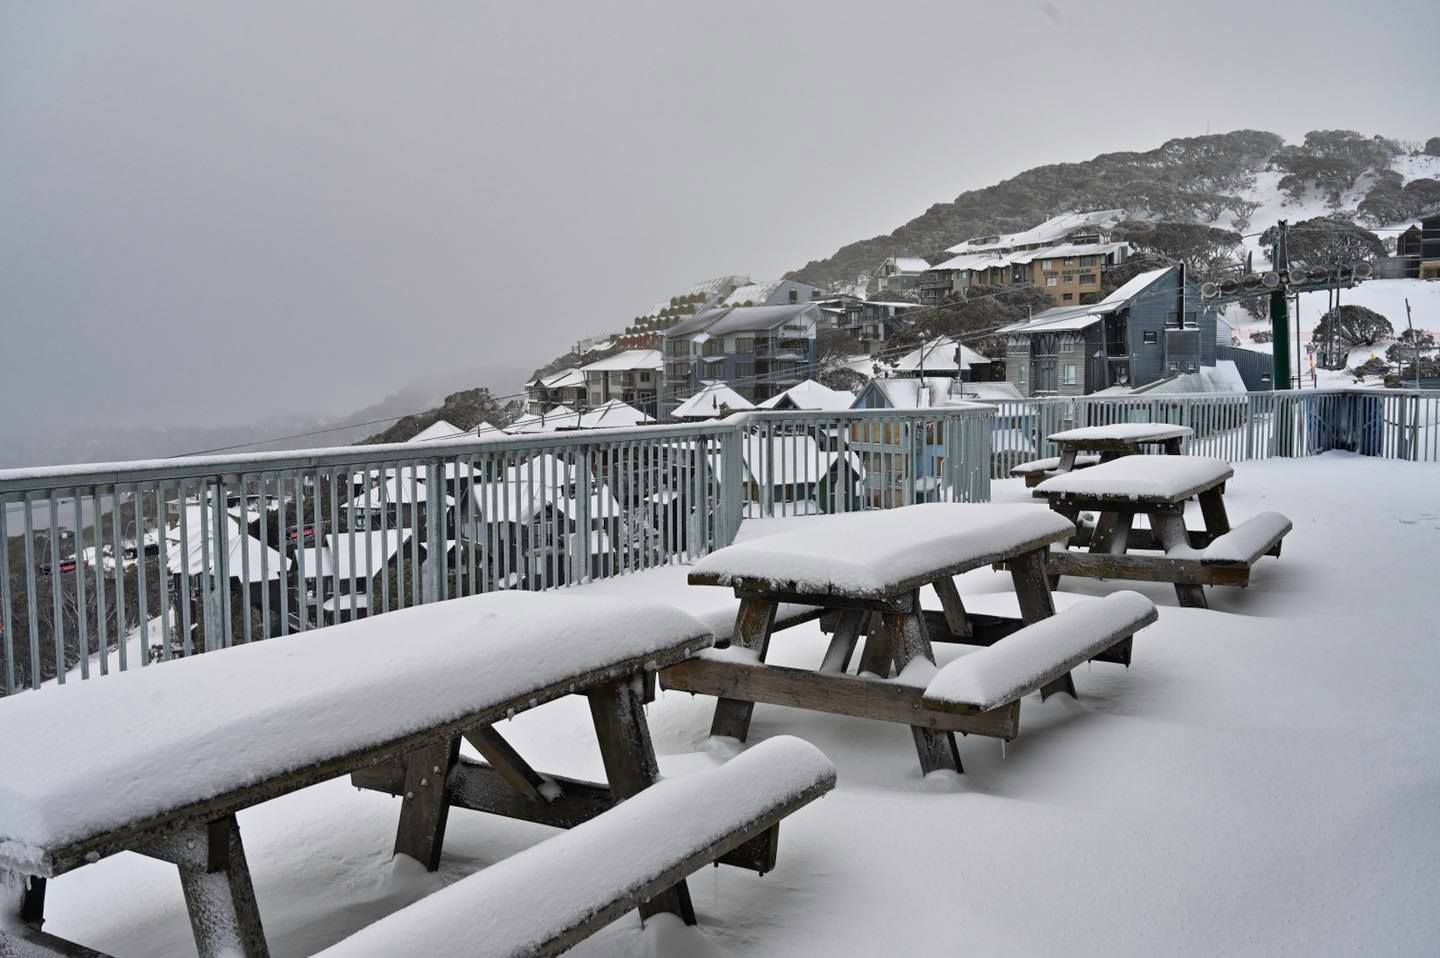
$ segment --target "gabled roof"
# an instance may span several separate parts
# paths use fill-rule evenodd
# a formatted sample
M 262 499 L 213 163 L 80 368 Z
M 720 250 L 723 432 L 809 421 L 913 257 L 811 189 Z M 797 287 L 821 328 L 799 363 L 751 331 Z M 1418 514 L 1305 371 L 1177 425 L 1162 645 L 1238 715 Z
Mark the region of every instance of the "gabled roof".
M 721 414 L 723 406 L 732 411 L 748 410 L 755 408 L 753 404 L 737 393 L 723 382 L 716 382 L 707 385 L 693 395 L 683 401 L 672 413 L 673 418 L 712 418 Z
M 890 263 L 898 273 L 920 273 L 930 268 L 929 263 L 921 257 L 897 256 L 892 256 L 883 261 L 881 266 Z
M 706 310 L 678 323 L 666 331 L 666 338 L 695 334 L 703 332 L 713 336 L 750 331 L 766 331 L 791 322 L 817 322 L 820 317 L 819 308 L 809 303 L 748 307 L 719 307 Z
M 621 371 L 642 369 L 657 370 L 663 368 L 663 354 L 658 350 L 629 349 L 580 367 L 581 372 Z
M 1087 228 L 1103 228 L 1119 222 L 1125 215 L 1123 208 L 1085 212 L 1072 212 L 1053 217 L 1033 228 L 1015 233 L 971 238 L 946 250 L 951 253 L 998 251 L 1044 243 L 1054 243 L 1074 231 Z
M 571 367 L 533 381 L 548 389 L 583 387 L 585 383 L 584 375 L 579 367 Z
M 889 408 L 902 409 L 918 409 L 952 405 L 950 391 L 958 380 L 951 377 L 926 377 L 873 379 L 856 399 L 856 409 L 869 390 L 873 389 L 879 392 L 887 401 Z
M 1099 321 L 1105 315 L 1130 305 L 1135 298 L 1178 267 L 1166 267 L 1138 274 L 1098 303 L 1086 306 L 1055 307 L 1036 314 L 1029 320 L 997 329 L 998 334 L 1067 331 L 1083 329 Z
M 473 431 L 463 430 L 443 419 L 437 419 L 434 423 L 419 432 L 406 442 L 427 442 L 444 440 L 462 442 L 476 438 Z
M 923 368 L 928 371 L 959 371 L 967 369 L 973 364 L 987 364 L 992 361 L 948 336 L 941 336 L 928 341 L 896 361 L 895 368 L 901 371 L 914 371 Z M 957 349 L 960 355 L 960 362 L 956 361 Z
M 577 427 L 582 429 L 611 428 L 630 426 L 653 421 L 650 417 L 638 409 L 619 400 L 612 400 L 580 416 Z
M 751 284 L 737 288 L 725 298 L 722 305 L 738 305 L 746 302 L 756 306 L 767 305 L 771 297 L 787 283 L 793 283 L 800 286 L 805 286 L 813 290 L 813 286 L 795 281 L 780 279 L 763 283 Z
M 784 403 L 786 407 L 801 410 L 836 411 L 850 409 L 855 399 L 855 395 L 849 391 L 831 389 L 813 380 L 808 379 L 758 404 L 760 408 L 772 409 L 778 408 Z
M 986 382 L 957 382 L 951 395 L 951 399 L 982 402 L 990 401 L 1021 400 L 1024 396 L 1015 384 L 1003 381 L 990 381 Z
M 539 433 L 554 431 L 563 426 L 575 426 L 578 422 L 578 414 L 568 406 L 560 404 L 542 414 L 527 414 L 516 419 L 505 431 L 512 434 Z

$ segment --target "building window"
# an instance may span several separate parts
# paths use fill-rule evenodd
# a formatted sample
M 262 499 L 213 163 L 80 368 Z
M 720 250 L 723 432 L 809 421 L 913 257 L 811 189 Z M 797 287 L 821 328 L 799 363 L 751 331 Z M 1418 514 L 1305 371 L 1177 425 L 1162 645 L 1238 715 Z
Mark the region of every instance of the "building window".
M 1023 384 L 1026 380 L 1026 367 L 1023 363 L 1018 366 L 1018 382 Z
M 1079 277 L 1079 281 L 1081 285 L 1094 285 L 1096 282 L 1096 274 L 1081 274 Z
M 1172 374 L 1178 374 L 1179 370 L 1179 364 L 1176 362 L 1172 362 L 1168 364 L 1168 371 Z
M 754 363 L 737 363 L 735 367 L 737 381 L 746 382 L 754 378 Z
M 735 352 L 741 354 L 748 354 L 754 352 L 754 341 L 753 337 L 738 337 L 735 341 Z
M 1055 287 L 1057 284 L 1057 277 L 1051 276 L 1046 277 L 1046 283 L 1047 287 Z
M 1074 297 L 1074 294 L 1070 292 L 1066 292 L 1062 294 L 1062 299 L 1065 301 L 1072 301 Z
M 1153 344 L 1158 344 L 1158 332 L 1153 330 L 1148 330 L 1143 332 L 1143 343 L 1148 345 Z
M 1073 266 L 1077 263 L 1074 257 L 1068 257 L 1064 259 L 1064 266 Z
M 1063 382 L 1067 385 L 1074 385 L 1076 382 L 1076 370 L 1077 368 L 1075 364 L 1064 364 L 1063 369 Z
M 798 303 L 798 290 L 791 288 L 788 293 L 789 303 L 793 304 Z
M 1185 368 L 1187 373 L 1194 373 L 1198 372 L 1198 367 L 1197 363 L 1190 362 L 1187 363 Z

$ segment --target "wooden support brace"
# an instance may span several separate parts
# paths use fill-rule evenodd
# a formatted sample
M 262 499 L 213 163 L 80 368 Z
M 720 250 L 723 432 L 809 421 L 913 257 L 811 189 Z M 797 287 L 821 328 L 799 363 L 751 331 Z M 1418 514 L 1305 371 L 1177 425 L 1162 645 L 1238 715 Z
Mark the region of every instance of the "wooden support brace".
M 203 851 L 205 862 L 188 861 L 178 867 L 199 958 L 266 958 L 268 951 L 237 821 L 233 815 L 176 836 L 188 850 Z
M 653 784 L 660 776 L 644 713 L 643 680 L 639 675 L 600 686 L 588 694 L 592 719 L 611 791 L 616 800 L 621 802 Z M 683 879 L 639 905 L 642 918 L 665 912 L 675 914 L 687 925 L 697 924 L 687 885 Z M 768 617 L 773 622 L 773 604 Z
M 1040 688 L 1040 693 L 1043 701 L 1052 695 L 1058 693 L 1065 693 L 1078 700 L 1078 697 L 1071 672 L 1066 672 Z
M 1189 541 L 1182 514 L 1168 511 L 1157 511 L 1149 513 L 1152 530 L 1167 553 L 1177 548 L 1188 547 Z M 1179 603 L 1182 607 L 1209 608 L 1202 585 L 1176 582 L 1174 586 Z
M 860 610 L 847 610 L 841 613 L 833 635 L 819 669 L 820 672 L 844 672 L 848 669 L 849 663 L 870 613 Z
M 936 581 L 932 584 L 941 602 L 946 626 L 951 635 L 961 640 L 971 637 L 972 628 L 964 605 L 954 581 L 953 577 L 945 577 Z
M 395 854 L 406 854 L 420 863 L 429 871 L 436 871 L 439 865 L 450 804 L 450 772 L 459 757 L 459 737 L 411 752 L 405 759 L 405 787 L 394 849 Z
M 1231 531 L 1231 527 L 1222 495 L 1218 487 L 1203 491 L 1198 495 L 1198 499 L 1208 537 L 1212 540 Z
M 517 793 L 534 802 L 545 802 L 549 800 L 541 790 L 547 783 L 545 778 L 533 769 L 491 725 L 480 725 L 464 733 L 464 737 L 506 781 Z M 551 798 L 559 796 L 553 792 Z
M 1008 560 L 1009 567 L 1019 603 L 1022 621 L 1026 624 L 1032 624 L 1055 614 L 1054 604 L 1046 574 L 1045 559 L 1048 549 L 1042 548 L 1027 552 Z

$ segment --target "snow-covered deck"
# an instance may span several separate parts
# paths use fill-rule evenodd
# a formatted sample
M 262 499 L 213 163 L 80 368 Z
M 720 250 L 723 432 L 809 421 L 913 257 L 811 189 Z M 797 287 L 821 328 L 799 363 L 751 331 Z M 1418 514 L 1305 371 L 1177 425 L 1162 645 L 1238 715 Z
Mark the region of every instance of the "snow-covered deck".
M 814 742 L 836 763 L 840 783 L 827 799 L 786 822 L 777 870 L 763 879 L 725 868 L 698 875 L 690 883 L 700 927 L 627 916 L 575 950 L 574 955 L 779 956 L 909 954 L 954 948 L 982 955 L 1429 953 L 1440 936 L 1432 890 L 1440 883 L 1440 742 L 1434 705 L 1440 698 L 1440 645 L 1434 641 L 1434 571 L 1440 560 L 1440 467 L 1329 453 L 1314 459 L 1238 463 L 1226 494 L 1233 516 L 1278 509 L 1296 520 L 1282 561 L 1259 563 L 1249 590 L 1213 589 L 1210 611 L 1178 608 L 1169 585 L 1065 579 L 1063 590 L 1099 596 L 1130 587 L 1154 599 L 1161 617 L 1136 638 L 1134 666 L 1077 669 L 1078 702 L 1063 696 L 1026 701 L 1024 734 L 1008 746 L 974 739 L 965 746 L 966 775 L 918 775 L 905 727 L 761 705 L 755 711 L 750 742 L 790 733 Z M 240 814 L 266 934 L 276 957 L 310 954 L 403 905 L 549 836 L 547 828 L 460 811 L 451 814 L 441 872 L 390 859 L 397 804 L 335 780 Z M 192 955 L 194 946 L 174 868 L 127 853 L 61 877 L 49 885 L 46 930 L 128 955 Z M 504 733 L 536 763 L 576 777 L 603 778 L 584 700 L 567 700 L 508 722 Z M 663 692 L 648 714 L 663 773 L 672 776 L 715 765 L 739 746 L 707 739 L 712 700 Z M 771 660 L 812 667 L 827 645 L 816 623 L 777 634 Z M 1000 611 L 1009 577 L 979 569 L 958 579 L 970 609 Z M 719 600 L 725 590 L 684 586 L 686 567 L 674 566 L 626 578 L 649 600 L 691 587 Z M 994 483 L 996 501 L 1035 503 L 1017 479 Z M 746 521 L 746 539 L 812 520 Z M 940 646 L 942 664 L 966 649 Z

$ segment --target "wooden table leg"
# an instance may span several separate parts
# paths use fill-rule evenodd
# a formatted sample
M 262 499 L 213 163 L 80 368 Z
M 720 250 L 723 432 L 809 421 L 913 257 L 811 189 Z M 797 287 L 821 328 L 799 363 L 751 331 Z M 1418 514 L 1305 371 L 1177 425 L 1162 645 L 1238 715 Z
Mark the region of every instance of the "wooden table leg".
M 732 644 L 756 651 L 761 662 L 765 660 L 778 604 L 766 599 L 746 597 L 741 600 Z M 744 742 L 747 737 L 754 706 L 753 702 L 723 698 L 717 701 L 711 729 L 711 735 L 732 737 Z
M 1176 437 L 1163 441 L 1163 447 L 1166 454 L 1179 456 L 1183 454 L 1183 437 Z
M 1028 552 L 1008 561 L 1019 602 L 1022 622 L 1028 625 L 1055 615 L 1053 598 L 1044 569 L 1045 547 Z M 1042 701 L 1050 695 L 1062 691 L 1078 699 L 1071 674 L 1067 672 L 1041 687 Z
M 973 631 L 967 613 L 953 578 L 947 576 L 933 582 L 932 586 L 940 599 L 947 628 L 955 638 L 971 638 Z
M 1199 493 L 1198 499 L 1207 534 L 1211 541 L 1216 538 L 1229 532 L 1231 529 L 1221 490 L 1217 487 Z
M 1076 460 L 1078 451 L 1077 447 L 1067 445 L 1062 449 L 1056 469 L 1056 474 L 1062 474 L 1072 470 Z
M 1149 512 L 1152 531 L 1167 554 L 1177 548 L 1188 548 L 1190 544 L 1182 513 L 1174 512 Z M 1174 587 L 1179 603 L 1182 607 L 1209 608 L 1202 585 L 1195 584 L 1175 583 Z
M 438 870 L 450 805 L 450 771 L 459 760 L 459 736 L 418 750 L 405 757 L 405 788 L 394 848 L 395 854 L 406 854 L 420 863 L 429 871 Z
M 644 688 L 639 675 L 601 686 L 588 694 L 592 717 L 610 789 L 616 800 L 622 802 L 653 784 L 659 776 L 657 763 L 644 714 Z M 689 925 L 697 924 L 687 885 L 683 879 L 640 906 L 642 918 L 669 911 Z
M 204 862 L 183 862 L 179 864 L 181 881 L 199 958 L 267 958 L 268 952 L 237 822 L 234 816 L 228 816 L 199 829 L 195 844 L 204 851 Z
M 907 664 L 920 657 L 934 663 L 933 651 L 926 632 L 918 589 L 913 595 L 912 609 L 908 612 L 887 612 L 880 615 L 881 624 L 878 630 L 886 636 L 898 675 Z M 912 734 L 923 774 L 942 769 L 964 772 L 953 733 L 948 731 L 937 731 L 919 726 L 912 726 Z
M 1123 555 L 1127 549 L 1129 535 L 1133 525 L 1134 517 L 1133 513 L 1106 512 L 1101 514 L 1096 526 L 1096 532 L 1092 538 L 1089 551 L 1094 554 L 1102 554 Z

